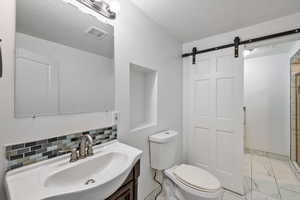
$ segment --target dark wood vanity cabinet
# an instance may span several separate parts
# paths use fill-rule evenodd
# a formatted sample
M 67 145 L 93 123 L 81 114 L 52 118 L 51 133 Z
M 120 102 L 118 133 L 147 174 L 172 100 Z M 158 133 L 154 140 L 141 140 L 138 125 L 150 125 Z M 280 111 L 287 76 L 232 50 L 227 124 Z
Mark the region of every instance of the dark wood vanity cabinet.
M 129 175 L 123 184 L 116 192 L 106 199 L 107 200 L 137 200 L 138 186 L 138 178 L 140 175 L 140 159 L 135 165 L 131 171 Z

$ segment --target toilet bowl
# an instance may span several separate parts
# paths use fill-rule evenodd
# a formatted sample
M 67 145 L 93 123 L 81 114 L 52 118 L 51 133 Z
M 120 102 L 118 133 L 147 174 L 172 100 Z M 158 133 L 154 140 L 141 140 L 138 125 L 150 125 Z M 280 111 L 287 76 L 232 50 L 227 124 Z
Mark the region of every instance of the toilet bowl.
M 176 152 L 178 145 L 177 141 L 178 135 L 177 131 L 167 130 L 169 131 L 164 131 L 149 137 L 150 147 L 150 162 L 152 168 L 156 170 L 162 170 L 164 173 L 164 178 L 163 189 L 165 192 L 167 200 L 221 200 L 223 195 L 223 190 L 219 181 L 216 177 L 207 171 L 201 168 L 194 166 L 185 164 L 177 165 L 174 164 L 177 162 L 177 152 Z
M 164 179 L 163 188 L 167 200 L 221 200 L 223 196 L 223 190 L 218 179 L 208 172 L 200 168 L 194 166 L 188 165 L 182 164 L 184 165 L 177 165 L 168 169 L 163 171 L 164 175 Z M 195 176 L 191 180 L 189 176 L 189 171 L 185 177 L 185 173 L 181 174 L 184 175 L 181 177 L 176 174 L 176 169 L 181 168 L 179 167 L 183 167 L 182 172 L 191 168 L 197 169 L 190 174 Z M 195 173 L 196 170 L 196 175 Z

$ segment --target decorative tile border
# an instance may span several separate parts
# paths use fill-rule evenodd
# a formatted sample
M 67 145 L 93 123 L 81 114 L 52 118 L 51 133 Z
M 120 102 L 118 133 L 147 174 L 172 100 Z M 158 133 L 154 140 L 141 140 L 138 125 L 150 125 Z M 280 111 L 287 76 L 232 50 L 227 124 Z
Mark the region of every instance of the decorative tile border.
M 38 162 L 41 161 L 52 158 L 62 155 L 67 153 L 59 152 L 62 150 L 72 148 L 79 148 L 80 139 L 81 134 L 90 134 L 94 141 L 94 145 L 102 144 L 117 139 L 117 125 L 110 127 L 83 132 L 67 135 L 36 141 L 6 146 L 6 158 L 8 162 L 7 171 Z

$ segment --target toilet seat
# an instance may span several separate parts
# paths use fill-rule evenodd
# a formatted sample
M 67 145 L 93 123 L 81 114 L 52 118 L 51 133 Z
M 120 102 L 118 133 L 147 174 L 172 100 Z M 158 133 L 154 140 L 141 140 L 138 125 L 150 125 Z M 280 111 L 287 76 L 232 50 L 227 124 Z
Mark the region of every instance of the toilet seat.
M 204 191 L 199 188 L 195 187 L 191 187 L 191 184 L 189 184 L 180 179 L 175 175 L 174 170 L 179 166 L 177 165 L 176 165 L 164 171 L 165 176 L 171 180 L 177 187 L 181 189 L 185 192 L 191 195 L 192 195 L 203 198 L 213 199 L 217 199 L 222 196 L 223 192 L 221 185 L 219 189 L 213 192 L 214 191 L 207 192 L 209 191 Z
M 187 186 L 200 191 L 213 193 L 219 191 L 221 187 L 221 185 L 218 179 L 213 175 L 207 171 L 198 167 L 190 165 L 182 164 L 172 169 L 174 170 L 173 171 L 174 176 L 175 174 L 176 179 Z

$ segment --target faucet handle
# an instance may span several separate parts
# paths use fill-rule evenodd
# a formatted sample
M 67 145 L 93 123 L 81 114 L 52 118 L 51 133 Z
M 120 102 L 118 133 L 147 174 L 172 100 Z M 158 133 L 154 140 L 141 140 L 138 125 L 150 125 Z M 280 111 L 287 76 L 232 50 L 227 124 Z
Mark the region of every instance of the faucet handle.
M 78 160 L 79 156 L 78 152 L 76 148 L 67 148 L 65 149 L 60 150 L 57 152 L 62 153 L 71 153 L 70 162 L 74 162 Z
M 87 156 L 92 156 L 94 154 L 93 149 L 93 145 L 91 144 L 89 144 L 87 148 Z
M 76 148 L 71 150 L 71 155 L 70 162 L 74 162 L 78 160 L 79 156 L 79 153 Z

